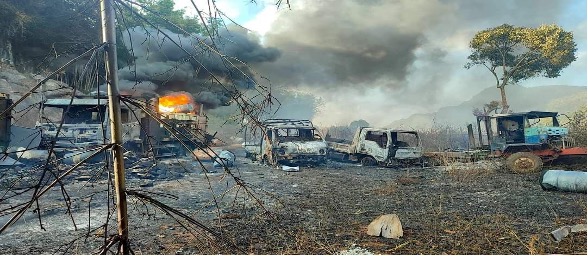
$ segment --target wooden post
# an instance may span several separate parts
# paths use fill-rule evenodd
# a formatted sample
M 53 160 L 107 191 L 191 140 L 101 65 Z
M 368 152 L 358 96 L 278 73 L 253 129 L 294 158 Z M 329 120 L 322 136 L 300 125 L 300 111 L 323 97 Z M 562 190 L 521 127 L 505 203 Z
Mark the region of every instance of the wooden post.
M 468 144 L 468 150 L 475 149 L 476 147 L 475 139 L 473 130 L 473 126 L 472 124 L 468 124 L 467 126 L 468 136 L 469 143 Z
M 106 73 L 108 101 L 109 125 L 110 125 L 113 161 L 114 176 L 117 210 L 117 221 L 119 242 L 118 253 L 128 255 L 130 252 L 128 237 L 128 225 L 127 204 L 125 186 L 125 175 L 123 155 L 122 140 L 120 100 L 118 88 L 116 39 L 115 28 L 115 14 L 113 6 L 113 0 L 100 0 L 102 24 L 102 38 L 104 43 L 106 43 Z

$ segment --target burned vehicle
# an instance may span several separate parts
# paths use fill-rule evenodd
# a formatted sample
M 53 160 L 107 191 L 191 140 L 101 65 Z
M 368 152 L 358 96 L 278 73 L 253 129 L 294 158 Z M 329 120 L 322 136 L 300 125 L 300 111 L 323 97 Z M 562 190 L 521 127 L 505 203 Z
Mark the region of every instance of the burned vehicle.
M 364 166 L 373 166 L 377 165 L 390 167 L 394 167 L 415 164 L 420 164 L 422 160 L 423 151 L 420 139 L 416 131 L 373 128 L 367 127 L 361 127 L 356 130 L 354 137 L 351 142 L 347 143 L 332 141 L 328 141 L 329 151 L 329 158 L 336 160 L 359 162 Z
M 258 139 L 253 143 L 245 141 L 244 146 L 248 156 L 254 159 L 270 165 L 285 164 L 318 164 L 322 163 L 326 160 L 327 144 L 321 136 L 317 132 L 311 121 L 307 120 L 281 119 L 268 119 L 262 123 Z
M 40 119 L 36 124 L 36 128 L 41 130 L 41 141 L 39 147 L 41 149 L 47 149 L 53 147 L 54 152 L 62 152 L 66 150 L 85 149 L 104 144 L 106 139 L 110 138 L 110 130 L 108 125 L 107 110 L 108 100 L 103 98 L 84 97 L 70 98 L 55 98 L 47 99 L 42 102 Z M 128 141 L 133 141 L 139 137 L 138 122 L 132 122 L 131 117 L 131 110 L 125 107 L 121 107 L 121 114 L 123 133 L 123 140 Z
M 140 137 L 142 152 L 148 156 L 165 157 L 189 154 L 193 149 L 204 147 L 210 143 L 213 136 L 207 133 L 208 118 L 204 113 L 204 108 L 202 104 L 196 103 L 190 93 L 186 92 L 174 92 L 160 97 L 151 99 L 147 105 L 148 109 L 154 110 L 157 117 L 150 115 L 144 114 L 141 119 L 141 128 Z
M 122 135 L 125 149 L 142 156 L 166 157 L 184 155 L 201 144 L 206 144 L 212 137 L 206 133 L 207 119 L 203 112 L 202 106 L 194 102 L 190 93 L 179 92 L 164 96 L 150 99 L 138 100 L 140 106 L 121 104 Z M 100 97 L 81 96 L 83 97 L 55 98 L 47 99 L 42 102 L 40 119 L 35 126 L 41 133 L 40 149 L 48 149 L 52 147 L 55 152 L 67 152 L 92 149 L 107 142 L 110 137 L 110 131 L 108 119 L 108 99 Z
M 572 160 L 577 159 L 585 163 L 587 151 L 586 147 L 572 147 L 568 135 L 568 128 L 561 127 L 557 118 L 558 112 L 534 111 L 527 112 L 487 115 L 477 117 L 479 143 L 482 148 L 490 151 L 489 157 L 502 157 L 506 159 L 506 164 L 509 169 L 516 173 L 526 173 L 539 172 L 542 168 L 544 162 L 565 158 Z

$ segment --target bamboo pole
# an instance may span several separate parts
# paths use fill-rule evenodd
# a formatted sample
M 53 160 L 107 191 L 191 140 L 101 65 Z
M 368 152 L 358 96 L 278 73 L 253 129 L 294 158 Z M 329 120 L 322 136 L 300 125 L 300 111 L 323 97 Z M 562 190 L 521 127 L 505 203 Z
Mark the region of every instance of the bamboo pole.
M 115 16 L 113 5 L 113 0 L 101 0 L 102 36 L 103 42 L 106 43 L 106 70 L 109 117 L 109 121 L 111 134 L 113 160 L 114 178 L 117 208 L 117 221 L 119 241 L 118 253 L 128 255 L 130 252 L 128 237 L 128 223 L 127 206 L 125 186 L 125 175 L 122 142 L 120 99 L 118 88 L 116 39 L 115 28 Z

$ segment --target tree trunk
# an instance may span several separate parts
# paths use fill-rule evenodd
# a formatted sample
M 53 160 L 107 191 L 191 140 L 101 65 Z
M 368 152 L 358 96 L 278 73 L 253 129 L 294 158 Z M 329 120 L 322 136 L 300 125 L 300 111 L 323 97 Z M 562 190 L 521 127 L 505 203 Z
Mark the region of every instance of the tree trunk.
M 503 84 L 502 86 L 498 87 L 500 89 L 501 97 L 501 103 L 502 109 L 501 113 L 503 114 L 508 113 L 509 107 L 506 96 L 505 87 Z

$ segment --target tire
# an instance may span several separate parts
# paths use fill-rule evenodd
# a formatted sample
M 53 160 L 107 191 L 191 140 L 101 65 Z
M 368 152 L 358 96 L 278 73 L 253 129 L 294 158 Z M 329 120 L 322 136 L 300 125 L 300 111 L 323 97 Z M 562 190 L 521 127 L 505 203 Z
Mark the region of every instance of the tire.
M 377 165 L 377 161 L 372 157 L 370 156 L 366 156 L 361 159 L 361 165 L 364 166 L 373 166 Z
M 518 152 L 509 156 L 506 160 L 506 165 L 512 172 L 517 173 L 523 174 L 530 173 L 536 173 L 542 170 L 543 164 L 542 159 L 538 156 L 530 152 Z

